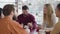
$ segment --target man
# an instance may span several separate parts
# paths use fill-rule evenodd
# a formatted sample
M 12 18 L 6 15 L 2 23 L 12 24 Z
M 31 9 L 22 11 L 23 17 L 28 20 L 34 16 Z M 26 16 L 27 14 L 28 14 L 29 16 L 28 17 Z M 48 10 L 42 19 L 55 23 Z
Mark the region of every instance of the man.
M 27 34 L 27 32 L 23 29 L 19 23 L 13 20 L 14 12 L 15 8 L 14 10 L 14 5 L 10 4 L 8 4 L 4 6 L 3 9 L 3 13 L 5 17 L 4 18 L 0 20 L 0 34 Z
M 56 8 L 56 15 L 59 19 L 58 23 L 56 24 L 54 28 L 50 34 L 60 34 L 60 4 L 58 4 Z
M 27 25 L 29 26 L 31 30 L 34 30 L 36 28 L 36 24 L 34 16 L 28 13 L 29 8 L 25 5 L 23 6 L 22 7 L 22 14 L 18 16 L 18 20 L 17 20 L 20 24 Z

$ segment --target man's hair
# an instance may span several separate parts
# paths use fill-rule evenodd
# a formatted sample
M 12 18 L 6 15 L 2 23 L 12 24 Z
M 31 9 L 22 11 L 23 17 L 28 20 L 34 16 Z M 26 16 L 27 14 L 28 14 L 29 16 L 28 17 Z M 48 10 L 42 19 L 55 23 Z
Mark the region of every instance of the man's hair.
M 60 2 L 57 6 L 57 9 L 60 10 Z
M 24 5 L 23 7 L 22 5 L 22 10 L 26 10 L 29 9 L 28 6 Z
M 2 9 L 2 8 L 0 8 L 0 15 L 1 17 Z
M 6 16 L 11 15 L 9 14 L 13 11 L 14 13 L 15 8 L 14 10 L 14 5 L 12 4 L 8 4 L 4 6 L 3 9 L 3 14 Z

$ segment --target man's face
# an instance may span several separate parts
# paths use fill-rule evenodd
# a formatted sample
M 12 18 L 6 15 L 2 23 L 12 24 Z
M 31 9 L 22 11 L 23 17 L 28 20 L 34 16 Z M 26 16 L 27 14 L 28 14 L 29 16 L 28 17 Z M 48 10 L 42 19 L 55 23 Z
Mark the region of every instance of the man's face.
M 27 14 L 28 12 L 28 10 L 22 10 L 23 12 L 23 14 Z
M 56 13 L 55 11 L 57 17 L 60 17 L 60 11 L 57 7 L 56 9 Z

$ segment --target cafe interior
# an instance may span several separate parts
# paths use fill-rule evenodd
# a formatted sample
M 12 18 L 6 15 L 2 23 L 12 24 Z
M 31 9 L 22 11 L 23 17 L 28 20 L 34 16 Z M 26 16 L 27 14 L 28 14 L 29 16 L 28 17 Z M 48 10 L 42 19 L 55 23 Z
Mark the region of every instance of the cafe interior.
M 36 27 L 37 25 L 37 29 L 31 33 L 34 34 L 50 34 L 50 33 L 53 29 L 55 25 L 58 21 L 58 17 L 56 17 L 55 10 L 55 9 L 58 3 L 59 5 L 60 1 L 60 0 L 0 0 L 0 8 L 3 8 L 4 5 L 9 4 L 13 4 L 15 9 L 15 13 L 14 11 L 16 17 L 19 16 L 22 12 L 22 6 L 27 5 L 29 8 L 28 12 L 34 16 L 35 18 L 35 20 L 37 24 Z M 46 16 L 48 17 L 46 18 L 45 19 L 44 12 L 45 14 L 44 9 L 44 5 L 46 4 L 51 4 L 53 12 L 54 13 L 50 14 L 50 17 Z M 4 15 L 2 13 L 2 18 L 4 18 Z M 47 20 L 47 18 L 49 19 L 50 18 L 52 20 L 49 20 L 51 21 Z M 47 22 L 46 24 L 44 23 Z M 38 30 L 40 31 L 35 31 Z M 48 13 L 47 14 L 48 16 Z M 17 19 L 18 18 L 16 18 L 16 19 Z

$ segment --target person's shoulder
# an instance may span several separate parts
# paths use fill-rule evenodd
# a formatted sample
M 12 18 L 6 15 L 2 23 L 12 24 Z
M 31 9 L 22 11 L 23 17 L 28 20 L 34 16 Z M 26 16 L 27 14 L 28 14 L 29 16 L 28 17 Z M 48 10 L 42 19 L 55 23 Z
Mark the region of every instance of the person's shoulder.
M 13 23 L 16 24 L 20 24 L 16 21 L 12 20 Z
M 29 16 L 34 17 L 32 14 L 29 14 Z
M 22 27 L 21 24 L 17 23 L 19 22 L 13 20 L 12 23 L 17 26 Z
M 24 15 L 22 14 L 18 15 L 20 16 Z
M 1 17 L 0 20 L 2 20 Z
M 58 26 L 60 26 L 60 22 L 59 22 L 55 24 L 56 28 Z
M 29 13 L 29 17 L 33 19 L 35 19 L 34 15 L 30 14 Z
M 23 15 L 24 14 L 20 14 L 19 16 L 18 14 L 18 18 L 22 17 Z
M 60 25 L 60 22 L 58 22 L 56 23 Z
M 1 17 L 0 22 L 2 22 L 6 21 L 3 17 L 2 19 Z
M 33 17 L 33 15 L 29 13 L 28 15 L 32 15 Z
M 2 19 L 0 19 L 0 22 L 4 20 Z

